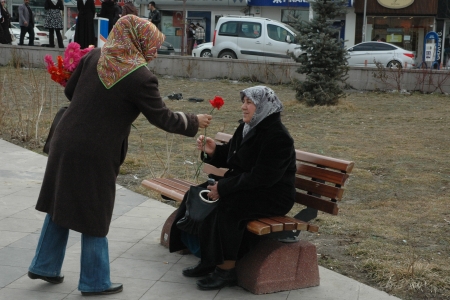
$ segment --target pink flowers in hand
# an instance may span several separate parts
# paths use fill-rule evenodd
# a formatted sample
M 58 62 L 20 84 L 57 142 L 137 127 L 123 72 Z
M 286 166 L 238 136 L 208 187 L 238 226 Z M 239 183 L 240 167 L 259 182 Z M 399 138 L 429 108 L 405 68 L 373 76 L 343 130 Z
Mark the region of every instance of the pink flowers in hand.
M 94 46 L 90 46 L 84 49 L 80 49 L 80 45 L 75 42 L 71 42 L 66 49 L 64 55 L 63 59 L 61 55 L 57 57 L 58 63 L 56 66 L 54 63 L 51 55 L 45 55 L 44 60 L 47 66 L 47 70 L 50 75 L 51 73 L 51 79 L 65 87 L 69 78 L 78 65 L 82 57 L 94 48 Z

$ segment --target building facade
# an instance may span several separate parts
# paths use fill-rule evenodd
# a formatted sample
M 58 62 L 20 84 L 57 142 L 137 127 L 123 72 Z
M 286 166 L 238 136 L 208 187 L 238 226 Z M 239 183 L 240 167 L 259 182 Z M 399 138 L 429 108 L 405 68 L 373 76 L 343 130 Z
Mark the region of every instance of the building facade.
M 425 47 L 427 42 L 431 43 L 435 41 L 424 40 L 429 32 L 436 32 L 439 37 L 438 46 L 438 60 L 445 66 L 448 61 L 449 48 L 450 16 L 450 1 L 445 0 L 366 0 L 366 22 L 365 41 L 379 40 L 394 44 L 408 50 L 415 52 L 416 62 L 420 65 L 425 58 Z M 355 0 L 354 7 L 356 16 L 355 43 L 363 42 L 364 14 L 364 6 L 365 0 Z

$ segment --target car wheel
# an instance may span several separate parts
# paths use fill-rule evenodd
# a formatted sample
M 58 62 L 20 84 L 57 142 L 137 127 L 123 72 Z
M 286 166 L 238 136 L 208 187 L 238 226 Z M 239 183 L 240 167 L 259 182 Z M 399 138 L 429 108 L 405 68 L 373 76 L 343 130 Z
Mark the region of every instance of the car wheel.
M 205 50 L 201 52 L 200 57 L 202 57 L 211 58 L 212 56 L 211 51 L 209 50 Z
M 229 51 L 226 51 L 222 53 L 219 56 L 219 58 L 234 59 L 236 59 L 237 58 L 235 54 L 234 53 Z
M 402 67 L 401 63 L 397 61 L 390 61 L 387 65 L 388 68 L 396 68 L 401 69 Z

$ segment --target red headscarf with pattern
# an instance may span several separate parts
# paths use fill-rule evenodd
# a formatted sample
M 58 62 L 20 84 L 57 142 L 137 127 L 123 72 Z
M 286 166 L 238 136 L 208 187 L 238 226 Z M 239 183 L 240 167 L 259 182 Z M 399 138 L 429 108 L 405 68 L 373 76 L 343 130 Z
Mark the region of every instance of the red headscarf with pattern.
M 118 20 L 111 31 L 106 42 L 102 48 L 100 57 L 97 65 L 97 69 L 100 79 L 106 88 L 109 89 L 122 79 L 140 67 L 145 66 L 156 56 L 157 52 L 165 38 L 164 34 L 160 32 L 156 26 L 150 22 L 146 20 L 133 15 L 126 15 Z

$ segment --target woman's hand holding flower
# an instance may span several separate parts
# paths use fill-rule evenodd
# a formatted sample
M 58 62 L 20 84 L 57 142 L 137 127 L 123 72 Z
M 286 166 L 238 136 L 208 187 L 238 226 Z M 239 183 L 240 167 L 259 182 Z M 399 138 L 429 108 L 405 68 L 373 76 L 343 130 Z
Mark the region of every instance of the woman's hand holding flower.
M 197 149 L 204 152 L 205 153 L 209 156 L 213 156 L 216 148 L 216 144 L 214 140 L 208 137 L 203 136 L 205 135 L 200 135 L 197 140 Z M 205 139 L 206 137 L 206 141 L 205 143 Z
M 199 126 L 199 128 L 207 128 L 210 124 L 211 119 L 212 121 L 212 116 L 207 114 L 199 114 L 197 115 Z

